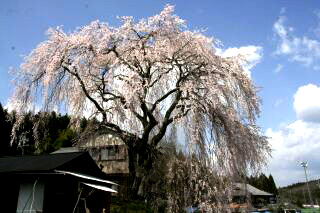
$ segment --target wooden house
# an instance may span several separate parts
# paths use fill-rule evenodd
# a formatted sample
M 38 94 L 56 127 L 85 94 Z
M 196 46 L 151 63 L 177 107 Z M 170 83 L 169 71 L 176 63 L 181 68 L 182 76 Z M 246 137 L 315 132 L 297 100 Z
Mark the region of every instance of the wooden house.
M 125 199 L 128 198 L 129 169 L 129 162 L 128 151 L 126 146 L 124 142 L 118 137 L 110 132 L 104 132 L 97 135 L 93 135 L 82 142 L 77 144 L 77 147 L 71 147 L 63 148 L 55 152 L 56 153 L 70 152 L 81 151 L 88 151 L 93 159 L 97 163 L 100 168 L 106 175 L 108 179 L 118 184 L 118 195 Z

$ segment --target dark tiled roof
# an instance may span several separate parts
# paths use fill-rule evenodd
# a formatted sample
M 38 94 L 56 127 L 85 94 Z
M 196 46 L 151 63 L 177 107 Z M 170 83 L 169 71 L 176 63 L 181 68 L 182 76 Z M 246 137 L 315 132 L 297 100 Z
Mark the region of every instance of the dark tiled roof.
M 6 157 L 0 158 L 0 173 L 24 172 L 34 172 L 39 171 L 37 172 L 44 171 L 42 172 L 52 171 L 55 169 L 59 169 L 59 167 L 62 167 L 73 160 L 82 156 L 86 154 L 88 154 L 84 152 L 76 152 L 72 153 L 65 153 L 51 154 L 35 156 L 10 157 Z

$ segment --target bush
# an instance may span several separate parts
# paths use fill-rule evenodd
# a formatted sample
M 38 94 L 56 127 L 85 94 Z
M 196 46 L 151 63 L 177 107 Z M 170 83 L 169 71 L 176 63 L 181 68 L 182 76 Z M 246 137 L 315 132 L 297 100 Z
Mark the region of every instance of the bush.
M 148 206 L 142 201 L 137 200 L 131 201 L 120 200 L 119 198 L 114 197 L 112 200 L 110 210 L 111 213 L 124 213 L 122 212 L 131 213 L 150 213 L 155 212 Z

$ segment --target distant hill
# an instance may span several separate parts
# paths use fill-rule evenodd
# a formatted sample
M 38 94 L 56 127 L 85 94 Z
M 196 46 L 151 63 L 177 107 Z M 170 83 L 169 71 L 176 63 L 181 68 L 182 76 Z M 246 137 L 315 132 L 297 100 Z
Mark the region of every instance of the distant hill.
M 285 187 L 281 187 L 278 189 L 279 193 L 280 201 L 283 202 L 293 203 L 299 206 L 303 204 L 309 204 L 309 197 L 308 193 L 307 184 L 306 182 L 299 182 L 287 186 Z M 312 199 L 315 205 L 316 204 L 320 204 L 320 180 L 311 180 L 313 181 L 309 181 L 309 185 Z

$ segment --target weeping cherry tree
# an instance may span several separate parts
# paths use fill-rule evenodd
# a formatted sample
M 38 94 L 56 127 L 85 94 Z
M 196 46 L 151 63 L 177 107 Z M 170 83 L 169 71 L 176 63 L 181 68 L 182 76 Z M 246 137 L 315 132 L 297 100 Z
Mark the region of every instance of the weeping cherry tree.
M 216 54 L 217 46 L 214 39 L 206 36 L 201 32 L 189 30 L 185 21 L 174 14 L 174 6 L 167 5 L 160 14 L 136 22 L 132 17 L 121 17 L 122 25 L 118 27 L 112 27 L 103 22 L 95 21 L 70 33 L 64 32 L 60 27 L 48 30 L 48 40 L 41 43 L 24 59 L 24 63 L 15 72 L 15 92 L 12 98 L 12 102 L 18 112 L 41 105 L 42 110 L 63 109 L 76 118 L 88 114 L 99 119 L 100 126 L 122 139 L 128 148 L 131 183 L 131 195 L 136 196 L 143 196 L 143 183 L 154 162 L 159 143 L 173 126 L 177 126 L 184 138 L 188 154 L 193 156 L 219 178 L 231 180 L 235 176 L 251 169 L 259 169 L 269 151 L 268 143 L 255 123 L 259 113 L 260 101 L 255 87 L 241 65 L 241 57 L 223 58 Z

